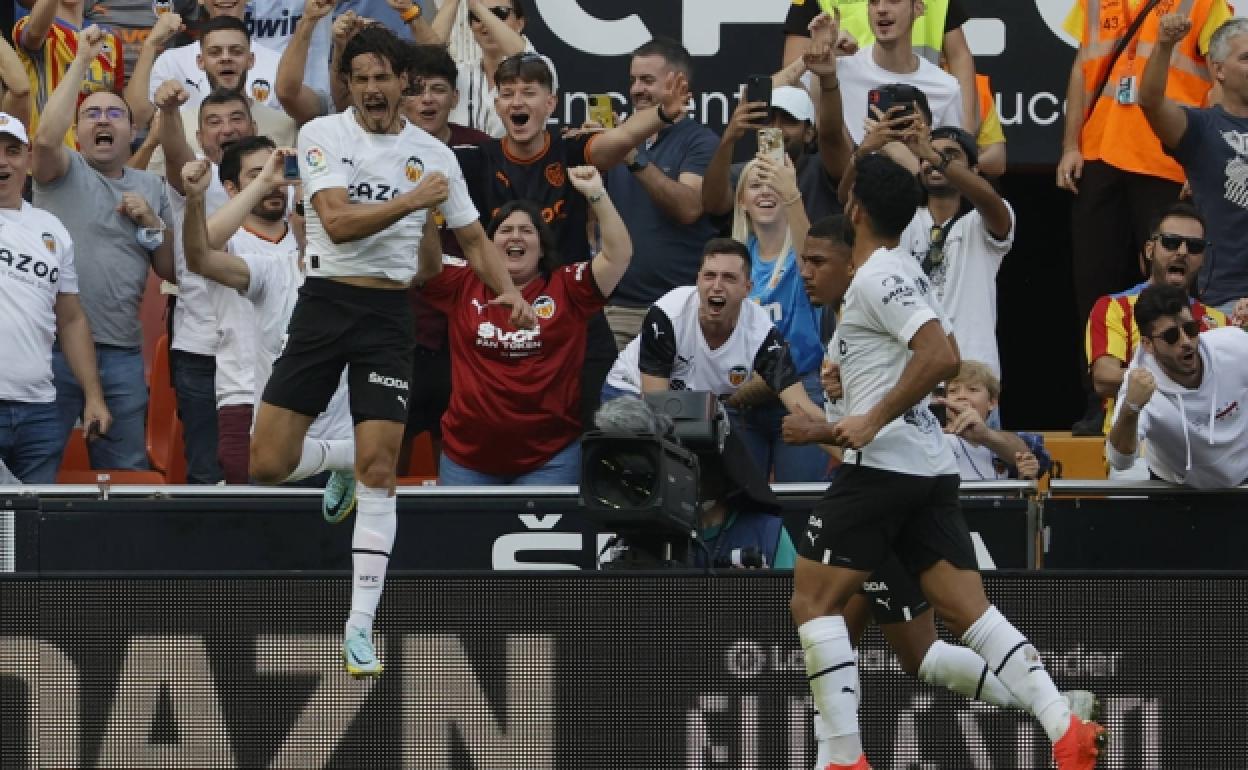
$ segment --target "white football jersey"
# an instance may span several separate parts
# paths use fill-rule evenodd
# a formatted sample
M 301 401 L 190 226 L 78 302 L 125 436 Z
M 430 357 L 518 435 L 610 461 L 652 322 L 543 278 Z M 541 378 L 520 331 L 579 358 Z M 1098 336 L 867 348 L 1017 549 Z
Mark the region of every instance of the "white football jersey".
M 181 47 L 169 49 L 159 55 L 153 65 L 149 82 L 149 101 L 154 101 L 157 89 L 166 81 L 172 79 L 182 83 L 189 97 L 185 107 L 193 108 L 199 105 L 211 90 L 206 73 L 199 67 L 200 43 L 196 42 Z M 256 103 L 278 110 L 282 109 L 276 94 L 275 86 L 280 53 L 253 43 L 251 49 L 256 62 L 248 71 L 244 92 Z
M 710 391 L 719 396 L 732 395 L 757 370 L 778 393 L 798 380 L 785 343 L 772 322 L 767 311 L 749 300 L 742 302 L 737 324 L 727 341 L 714 350 L 708 346 L 698 321 L 700 299 L 695 286 L 673 288 L 652 306 L 644 322 L 642 331 L 619 355 L 607 378 L 607 384 L 626 392 L 641 393 L 641 372 L 669 379 L 671 390 Z
M 247 263 L 250 274 L 248 287 L 243 296 L 254 309 L 254 327 L 253 364 L 254 392 L 252 396 L 257 411 L 275 362 L 286 344 L 288 327 L 304 277 L 299 265 L 298 246 L 292 233 L 288 232 L 286 238 L 276 245 L 241 231 L 230 242 L 230 249 Z M 342 379 L 325 412 L 318 416 L 309 429 L 308 437 L 322 439 L 347 439 L 354 434 L 347 393 L 346 372 L 344 367 Z M 246 234 L 250 240 L 239 240 Z
M 174 307 L 172 349 L 200 355 L 212 356 L 216 353 L 217 339 L 217 321 L 209 291 L 210 282 L 189 270 L 186 264 L 183 233 L 186 211 L 186 199 L 166 182 L 166 189 L 173 218 L 171 224 L 178 296 Z M 205 216 L 210 217 L 228 201 L 228 195 L 219 178 L 219 167 L 212 163 L 210 184 L 205 194 Z
M 417 269 L 418 248 L 428 210 L 414 212 L 373 235 L 336 245 L 328 236 L 312 201 L 320 190 L 344 188 L 352 205 L 384 202 L 415 188 L 424 174 L 436 171 L 446 175 L 450 188 L 448 199 L 438 207 L 449 229 L 459 229 L 477 221 L 479 215 L 468 192 L 460 165 L 449 147 L 405 119 L 399 134 L 374 134 L 363 129 L 356 120 L 354 108 L 308 122 L 299 132 L 298 148 L 306 211 L 308 276 L 317 277 L 372 276 L 409 284 Z
M 0 399 L 31 403 L 50 403 L 56 399 L 51 363 L 53 342 L 56 334 L 55 304 L 59 294 L 78 294 L 72 239 L 58 218 L 46 211 L 23 201 L 19 209 L 0 208 L 0 320 L 5 332 L 0 348 L 3 352 L 3 369 L 0 375 Z
M 844 415 L 863 416 L 894 388 L 911 356 L 909 342 L 921 327 L 933 320 L 939 321 L 947 334 L 951 330 L 938 305 L 930 296 L 930 285 L 909 251 L 879 249 L 857 270 L 846 293 L 842 314 L 828 350 L 839 364 L 844 391 Z M 958 466 L 945 439 L 942 427 L 928 408 L 927 396 L 879 431 L 875 439 L 861 450 L 845 450 L 845 461 L 889 471 L 922 476 L 958 474 Z

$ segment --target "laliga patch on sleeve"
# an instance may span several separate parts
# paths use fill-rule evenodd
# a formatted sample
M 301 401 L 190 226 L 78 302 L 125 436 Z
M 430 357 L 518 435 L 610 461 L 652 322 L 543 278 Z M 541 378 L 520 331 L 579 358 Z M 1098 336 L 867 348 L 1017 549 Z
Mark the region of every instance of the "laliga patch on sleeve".
M 324 151 L 316 145 L 308 149 L 305 156 L 306 165 L 310 176 L 319 176 L 329 172 L 327 157 Z

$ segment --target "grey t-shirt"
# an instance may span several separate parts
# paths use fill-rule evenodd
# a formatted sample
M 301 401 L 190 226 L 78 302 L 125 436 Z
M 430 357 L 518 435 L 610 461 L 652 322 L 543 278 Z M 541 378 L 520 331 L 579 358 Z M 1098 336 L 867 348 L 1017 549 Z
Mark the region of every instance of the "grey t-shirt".
M 1194 202 L 1207 221 L 1207 236 L 1212 243 L 1210 251 L 1205 255 L 1198 286 L 1202 293 L 1199 299 L 1207 305 L 1220 305 L 1248 295 L 1248 119 L 1231 116 L 1219 106 L 1206 109 L 1183 107 L 1188 119 L 1188 127 L 1177 148 L 1171 153 L 1182 165 L 1189 179 Z
M 168 226 L 173 220 L 163 180 L 152 173 L 125 168 L 122 177 L 112 180 L 92 168 L 78 152 L 67 150 L 70 161 L 65 175 L 49 184 L 34 183 L 34 204 L 58 217 L 69 232 L 75 245 L 80 298 L 96 343 L 124 347 L 140 347 L 142 340 L 139 307 L 151 265 L 151 254 L 136 241 L 136 226 L 132 220 L 117 211 L 123 192 L 139 193 Z

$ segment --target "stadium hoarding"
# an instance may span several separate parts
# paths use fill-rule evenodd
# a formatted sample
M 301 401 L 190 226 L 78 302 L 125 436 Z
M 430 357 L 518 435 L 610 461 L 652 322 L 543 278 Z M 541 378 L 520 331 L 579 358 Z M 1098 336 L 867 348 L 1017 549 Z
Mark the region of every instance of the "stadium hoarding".
M 532 0 L 525 31 L 537 50 L 551 57 L 559 71 L 561 95 L 555 117 L 567 125 L 578 125 L 585 119 L 587 94 L 605 92 L 612 94 L 617 111 L 627 111 L 629 53 L 657 34 L 679 39 L 694 56 L 693 115 L 719 133 L 735 108 L 742 84 L 750 74 L 772 73 L 779 68 L 783 37 L 781 26 L 791 4 L 785 0 L 637 0 L 623 4 L 606 0 Z M 1059 154 L 1067 80 L 1075 53 L 1074 42 L 1060 27 L 1074 0 L 963 0 L 971 20 L 963 27 L 980 73 L 990 76 L 1007 140 L 1011 165 L 1055 165 Z
M 0 579 L 0 765 L 8 770 L 43 768 L 428 768 L 451 769 L 807 768 L 812 765 L 811 712 L 802 657 L 787 610 L 790 581 L 780 574 L 500 574 L 391 576 L 381 611 L 378 636 L 387 671 L 377 682 L 355 682 L 340 672 L 338 640 L 348 595 L 347 579 L 287 576 Z M 986 578 L 990 597 L 1037 644 L 1060 688 L 1090 688 L 1102 698 L 1111 736 L 1105 768 L 1239 768 L 1248 745 L 1248 653 L 1243 646 L 1246 576 L 1050 575 L 1003 573 Z M 1048 766 L 1048 743 L 1032 718 L 967 701 L 906 678 L 874 629 L 860 646 L 863 733 L 869 755 L 877 768 L 1032 768 Z
M 56 487 L 39 488 L 36 506 L 30 496 L 18 498 L 27 508 L 16 513 L 16 571 L 49 574 L 85 571 L 140 572 L 350 569 L 351 526 L 326 525 L 319 513 L 319 491 L 262 489 L 253 487 L 185 487 L 144 491 L 115 487 L 104 500 L 97 493 L 76 496 Z M 398 533 L 391 568 L 430 570 L 593 570 L 611 534 L 581 513 L 575 486 L 535 488 L 405 488 L 400 492 Z M 1030 483 L 991 482 L 963 485 L 963 506 L 984 568 L 1022 568 L 1034 565 L 1036 508 L 1025 496 L 1035 488 Z M 791 538 L 802 538 L 809 511 L 827 486 L 822 484 L 776 485 Z

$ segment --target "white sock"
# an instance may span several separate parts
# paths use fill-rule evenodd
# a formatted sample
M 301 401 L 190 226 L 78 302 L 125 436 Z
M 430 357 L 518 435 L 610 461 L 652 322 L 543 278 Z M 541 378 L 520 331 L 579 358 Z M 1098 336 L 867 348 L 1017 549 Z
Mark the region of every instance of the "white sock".
M 829 762 L 841 764 L 854 764 L 863 753 L 857 720 L 858 686 L 856 659 L 843 618 L 839 616 L 823 616 L 806 622 L 799 627 L 798 632 L 804 653 L 810 688 L 827 734 L 826 740 Z
M 299 462 L 296 468 L 285 481 L 293 482 L 302 480 L 326 471 L 348 471 L 354 468 L 354 443 L 353 439 L 335 440 L 314 439 L 305 437 Z
M 830 737 L 820 714 L 816 711 L 813 715 L 813 724 L 817 747 L 816 757 L 815 770 L 824 770 L 832 762 L 829 743 Z
M 395 539 L 397 524 L 396 506 L 397 498 L 384 489 L 374 489 L 356 483 L 357 508 L 352 542 L 353 580 L 351 611 L 346 625 L 361 628 L 371 634 L 373 621 L 382 593 L 389 556 Z
M 982 701 L 996 706 L 1022 708 L 1017 700 L 993 673 L 985 661 L 975 651 L 963 646 L 953 645 L 937 640 L 929 649 L 922 662 L 918 674 L 919 678 L 926 683 L 941 686 L 974 700 Z
M 995 607 L 991 606 L 964 634 L 962 641 L 981 655 L 993 671 L 1022 707 L 1037 717 L 1052 742 L 1059 740 L 1069 726 L 1070 710 L 1045 669 L 1036 649 L 1009 622 Z

